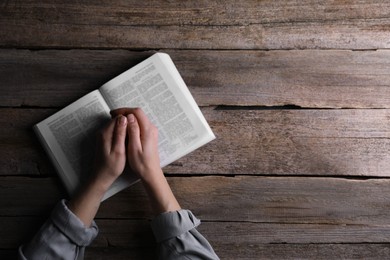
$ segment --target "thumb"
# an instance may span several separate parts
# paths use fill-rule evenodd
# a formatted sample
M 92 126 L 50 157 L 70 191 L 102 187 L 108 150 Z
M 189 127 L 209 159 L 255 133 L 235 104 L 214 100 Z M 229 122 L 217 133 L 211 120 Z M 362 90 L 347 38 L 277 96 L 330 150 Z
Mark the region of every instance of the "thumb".
M 142 151 L 142 147 L 140 137 L 140 128 L 138 122 L 136 118 L 133 114 L 129 114 L 127 115 L 128 125 L 127 129 L 128 137 L 128 152 L 131 157 L 135 155 L 137 151 Z
M 125 116 L 119 115 L 116 119 L 115 128 L 113 138 L 113 142 L 112 146 L 111 151 L 117 151 L 115 152 L 125 153 L 126 149 L 125 149 L 126 129 L 127 123 L 127 119 Z

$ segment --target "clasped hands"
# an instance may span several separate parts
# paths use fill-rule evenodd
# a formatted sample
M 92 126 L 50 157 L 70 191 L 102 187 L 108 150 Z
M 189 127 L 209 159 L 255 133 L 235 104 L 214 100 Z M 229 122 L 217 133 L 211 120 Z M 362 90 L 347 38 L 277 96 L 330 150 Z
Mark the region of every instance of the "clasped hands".
M 153 213 L 157 215 L 163 212 L 179 210 L 181 208 L 174 195 L 160 167 L 160 163 L 158 151 L 158 130 L 150 121 L 145 114 L 140 108 L 122 108 L 111 111 L 113 119 L 103 128 L 98 136 L 98 144 L 96 149 L 95 164 L 95 172 L 90 180 L 68 203 L 69 208 L 86 226 L 90 226 L 95 216 L 100 205 L 101 200 L 114 181 L 121 175 L 125 168 L 127 161 L 132 171 L 139 176 L 148 195 Z
M 94 178 L 107 190 L 111 185 L 121 174 L 124 170 L 127 161 L 132 171 L 144 181 L 154 177 L 150 175 L 161 173 L 160 163 L 158 151 L 158 130 L 150 121 L 144 112 L 139 108 L 120 108 L 110 112 L 113 118 L 100 132 L 98 136 L 98 141 L 95 158 L 95 173 Z

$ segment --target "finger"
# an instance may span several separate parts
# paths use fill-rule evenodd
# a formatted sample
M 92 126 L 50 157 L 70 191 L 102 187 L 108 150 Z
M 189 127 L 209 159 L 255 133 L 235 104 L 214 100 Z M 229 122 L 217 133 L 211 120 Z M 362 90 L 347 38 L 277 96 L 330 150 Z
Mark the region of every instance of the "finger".
M 150 130 L 150 128 L 154 127 L 154 126 L 141 108 L 135 108 L 134 110 L 133 108 L 133 113 L 137 119 L 140 129 L 140 133 L 141 137 L 143 140 L 148 139 Z
M 125 143 L 127 128 L 127 118 L 124 116 L 120 115 L 116 118 L 115 129 L 113 134 L 111 152 L 114 152 L 125 153 Z
M 120 108 L 113 110 L 110 111 L 111 116 L 114 118 L 120 115 L 128 116 L 127 115 L 132 113 L 133 113 L 133 112 L 135 108 L 130 108 L 124 107 L 126 108 Z
M 140 129 L 137 118 L 132 114 L 127 115 L 128 126 L 127 124 L 128 142 L 128 151 L 129 155 L 133 156 L 138 153 L 136 152 L 142 151 L 142 147 L 140 137 Z
M 147 133 L 143 134 L 145 135 L 143 139 L 141 135 L 141 137 L 143 148 L 144 150 L 149 151 L 154 151 L 158 149 L 158 129 L 153 125 L 151 125 L 148 130 Z M 141 134 L 142 136 L 142 133 Z
M 101 132 L 101 136 L 103 144 L 103 148 L 106 153 L 108 153 L 111 151 L 112 141 L 112 137 L 114 132 L 116 120 L 110 120 L 110 122 L 103 128 Z

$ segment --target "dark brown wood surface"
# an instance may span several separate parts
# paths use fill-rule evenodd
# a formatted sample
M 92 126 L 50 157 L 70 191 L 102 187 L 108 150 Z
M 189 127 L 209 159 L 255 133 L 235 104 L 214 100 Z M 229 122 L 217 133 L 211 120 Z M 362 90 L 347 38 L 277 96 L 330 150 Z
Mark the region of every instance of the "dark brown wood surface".
M 6 46 L 65 48 L 137 48 L 224 49 L 310 49 L 315 48 L 338 49 L 370 49 L 389 48 L 389 24 L 390 4 L 383 1 L 316 1 L 312 0 L 298 1 L 233 1 L 193 1 L 186 3 L 179 1 L 166 2 L 160 1 L 101 1 L 97 3 L 93 1 L 47 1 L 6 1 L 2 5 L 0 45 Z
M 275 175 L 362 176 L 385 177 L 390 175 L 389 163 L 390 159 L 389 147 L 390 129 L 389 121 L 390 113 L 389 109 L 282 109 L 222 109 L 214 107 L 203 107 L 202 111 L 216 135 L 217 139 L 198 150 L 166 167 L 164 171 L 168 174 L 231 175 Z M 0 111 L 0 120 L 2 127 L 0 134 L 5 150 L 0 160 L 2 167 L 0 175 L 52 175 L 53 170 L 37 140 L 31 128 L 34 124 L 54 113 L 58 109 L 5 108 Z
M 388 70 L 390 63 L 390 50 L 366 51 L 334 50 L 246 51 L 172 50 L 163 50 L 170 54 L 189 87 L 192 94 L 200 106 L 274 106 L 293 105 L 301 107 L 324 108 L 390 108 L 390 77 Z M 0 49 L 0 58 L 2 62 L 0 69 L 0 75 L 4 82 L 0 92 L 0 102 L 5 106 L 13 106 L 63 107 L 90 91 L 98 88 L 106 82 L 143 59 L 151 55 L 154 51 L 141 52 L 121 50 L 33 50 L 22 50 Z
M 386 208 L 378 209 L 378 205 L 387 203 L 387 196 L 382 196 L 390 191 L 390 180 L 350 180 L 337 178 L 257 177 L 243 177 L 234 178 L 218 177 L 193 177 L 189 178 L 171 177 L 169 181 L 178 198 L 184 207 L 191 206 L 192 211 L 204 220 L 199 230 L 209 238 L 213 245 L 221 249 L 222 256 L 234 259 L 240 258 L 242 248 L 247 246 L 253 254 L 253 247 L 262 249 L 262 254 L 268 254 L 267 244 L 291 244 L 300 251 L 308 245 L 329 244 L 346 243 L 348 249 L 349 244 L 362 243 L 384 244 L 389 242 L 389 212 Z M 62 194 L 57 191 L 58 187 L 52 178 L 39 179 L 8 177 L 4 177 L 1 192 L 3 213 L 0 217 L 0 228 L 13 235 L 0 241 L 0 247 L 12 247 L 24 242 L 22 238 L 31 236 L 43 220 L 42 211 L 46 215 Z M 146 254 L 154 244 L 148 221 L 151 215 L 148 207 L 144 202 L 147 197 L 140 183 L 117 195 L 109 201 L 104 202 L 97 218 L 101 233 L 92 246 L 96 248 L 109 247 L 132 248 L 139 254 Z M 25 200 L 20 201 L 15 197 L 24 191 Z M 234 253 L 230 249 L 226 252 L 222 249 L 231 247 L 241 249 Z M 337 255 L 345 253 L 335 246 Z M 245 204 L 245 211 L 240 206 Z
M 8 1 L 0 3 L 0 259 L 15 259 L 17 247 L 29 239 L 39 228 L 59 199 L 67 196 L 52 166 L 32 130 L 33 125 L 159 50 L 170 54 L 217 137 L 215 141 L 166 167 L 164 171 L 181 205 L 192 210 L 202 221 L 199 229 L 208 239 L 222 259 L 390 259 L 390 109 L 390 4 L 385 1 L 161 1 Z M 142 184 L 137 184 L 103 203 L 96 219 L 101 232 L 86 253 L 86 259 L 154 259 L 156 246 L 149 225 L 152 216 Z

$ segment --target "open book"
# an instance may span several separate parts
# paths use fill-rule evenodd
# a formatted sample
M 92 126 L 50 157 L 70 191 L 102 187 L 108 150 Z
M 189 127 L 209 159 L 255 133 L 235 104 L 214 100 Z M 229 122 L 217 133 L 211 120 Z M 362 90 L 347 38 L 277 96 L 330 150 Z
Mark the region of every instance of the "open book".
M 121 107 L 141 107 L 155 126 L 159 129 L 159 141 L 158 145 L 161 165 L 163 167 L 214 139 L 214 135 L 168 54 L 157 53 L 106 83 L 97 90 L 93 91 L 33 127 L 55 166 L 69 193 L 72 194 L 91 171 L 91 167 L 93 163 L 96 132 L 102 128 L 111 117 L 109 111 Z M 137 176 L 127 171 L 122 174 L 106 193 L 103 200 L 136 182 Z

